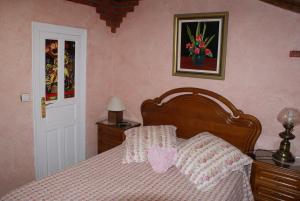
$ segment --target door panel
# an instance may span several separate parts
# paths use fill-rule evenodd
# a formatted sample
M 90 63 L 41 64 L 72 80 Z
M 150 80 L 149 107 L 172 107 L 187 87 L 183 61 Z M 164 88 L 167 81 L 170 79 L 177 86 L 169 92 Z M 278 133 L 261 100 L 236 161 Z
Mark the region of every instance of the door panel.
M 47 169 L 48 169 L 47 173 L 50 175 L 54 173 L 60 169 L 60 163 L 59 158 L 60 160 L 59 153 L 59 130 L 53 130 L 45 133 L 46 135 L 46 140 L 47 146 L 46 144 L 47 156 Z
M 35 137 L 35 155 L 36 177 L 41 178 L 54 173 L 76 163 L 81 160 L 85 159 L 85 67 L 86 43 L 86 30 L 39 23 L 33 23 L 33 86 Z
M 75 163 L 76 161 L 77 156 L 75 154 L 77 153 L 74 151 L 76 148 L 76 139 L 74 135 L 72 134 L 76 132 L 76 131 L 74 126 L 70 126 L 65 128 L 65 157 L 66 159 L 64 165 L 66 167 Z
M 52 108 L 47 107 L 47 114 L 45 121 L 47 121 L 47 128 L 51 129 L 51 128 L 55 127 L 59 127 L 65 125 L 74 124 L 75 122 L 76 117 L 75 115 L 76 111 L 75 111 L 76 109 L 74 104 L 69 104 L 71 105 L 62 106 L 50 107 Z

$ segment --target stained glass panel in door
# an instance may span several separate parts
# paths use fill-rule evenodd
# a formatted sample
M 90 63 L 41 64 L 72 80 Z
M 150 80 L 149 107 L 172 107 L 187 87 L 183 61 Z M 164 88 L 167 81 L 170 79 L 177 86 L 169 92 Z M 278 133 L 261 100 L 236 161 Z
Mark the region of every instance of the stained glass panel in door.
M 58 40 L 46 39 L 45 42 L 45 87 L 46 97 L 46 101 L 57 100 L 58 77 Z
M 75 93 L 75 42 L 73 41 L 65 41 L 64 60 L 64 97 L 66 98 L 70 98 L 74 97 Z

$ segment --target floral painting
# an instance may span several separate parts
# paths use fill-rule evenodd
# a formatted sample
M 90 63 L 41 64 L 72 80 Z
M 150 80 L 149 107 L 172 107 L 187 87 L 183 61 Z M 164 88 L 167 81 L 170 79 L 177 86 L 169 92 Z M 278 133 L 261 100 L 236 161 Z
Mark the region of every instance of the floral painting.
M 207 78 L 214 79 L 224 79 L 225 73 L 225 63 L 226 45 L 227 29 L 228 15 L 227 11 L 222 13 L 182 14 L 174 16 L 174 34 L 173 67 L 173 75 L 180 76 L 186 76 Z

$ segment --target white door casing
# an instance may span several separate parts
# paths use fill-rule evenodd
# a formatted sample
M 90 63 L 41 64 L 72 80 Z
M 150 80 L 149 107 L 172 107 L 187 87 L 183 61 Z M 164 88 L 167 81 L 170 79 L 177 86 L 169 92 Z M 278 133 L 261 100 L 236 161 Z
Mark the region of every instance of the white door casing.
M 32 70 L 33 108 L 35 165 L 35 171 L 37 179 L 47 176 L 85 159 L 85 94 L 86 72 L 86 53 L 87 35 L 86 30 L 82 29 L 35 22 L 32 23 Z M 57 74 L 56 78 L 57 82 L 57 92 L 55 100 L 47 99 L 46 114 L 45 118 L 42 117 L 41 108 L 41 98 L 46 97 L 45 56 L 46 40 L 53 40 L 58 42 L 57 55 Z M 74 93 L 73 97 L 66 98 L 64 85 L 65 81 L 65 41 L 70 41 L 75 46 L 75 58 Z

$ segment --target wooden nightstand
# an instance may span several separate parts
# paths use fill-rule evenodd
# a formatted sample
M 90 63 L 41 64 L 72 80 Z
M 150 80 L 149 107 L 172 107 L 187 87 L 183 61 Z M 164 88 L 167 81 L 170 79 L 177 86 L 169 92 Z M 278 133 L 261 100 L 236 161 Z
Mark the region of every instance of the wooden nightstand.
M 296 201 L 300 201 L 300 163 L 298 158 L 295 163 L 288 166 L 288 165 L 276 164 L 272 159 L 272 153 L 274 152 L 263 150 L 257 150 L 255 153 L 255 160 L 252 167 L 251 184 L 255 200 L 258 201 L 288 201 L 292 200 Z
M 109 124 L 107 120 L 102 120 L 104 121 L 97 122 L 98 128 L 98 154 L 110 149 L 116 146 L 121 144 L 124 140 L 125 138 L 124 131 L 131 128 L 140 126 L 141 124 L 140 123 L 131 121 L 125 120 L 121 123 L 116 125 Z

